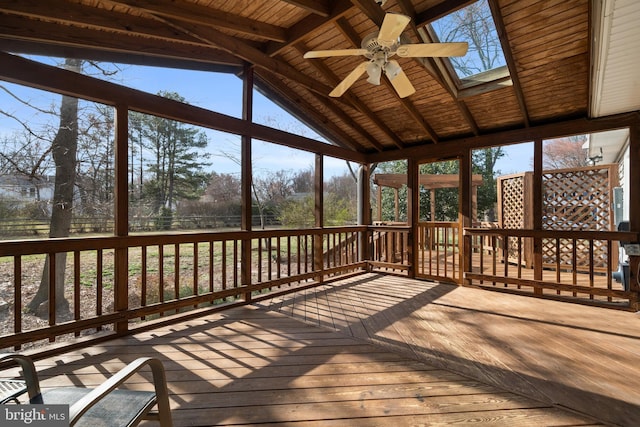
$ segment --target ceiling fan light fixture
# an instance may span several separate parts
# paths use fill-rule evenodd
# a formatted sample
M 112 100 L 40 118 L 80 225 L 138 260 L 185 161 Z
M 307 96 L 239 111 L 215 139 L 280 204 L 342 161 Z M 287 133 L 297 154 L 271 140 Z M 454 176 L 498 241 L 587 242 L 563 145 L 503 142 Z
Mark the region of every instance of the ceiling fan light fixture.
M 381 76 L 382 72 L 382 67 L 375 61 L 370 61 L 366 67 L 366 71 L 368 75 L 367 83 L 368 82 L 375 85 L 380 85 Z
M 398 75 L 401 71 L 401 67 L 399 65 L 397 61 L 390 61 L 385 64 L 384 69 L 386 75 L 390 81 L 393 81 Z

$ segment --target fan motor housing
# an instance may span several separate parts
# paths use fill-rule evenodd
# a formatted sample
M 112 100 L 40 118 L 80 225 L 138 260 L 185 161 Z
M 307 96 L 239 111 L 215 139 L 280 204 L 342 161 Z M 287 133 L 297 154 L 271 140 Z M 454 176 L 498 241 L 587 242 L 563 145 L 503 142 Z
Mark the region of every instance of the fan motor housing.
M 383 46 L 378 43 L 378 32 L 374 32 L 364 37 L 361 43 L 361 47 L 369 52 L 363 56 L 371 59 L 377 56 L 375 55 L 381 53 L 386 53 L 387 57 L 389 57 L 395 54 L 398 46 L 399 46 L 399 41 L 388 47 Z

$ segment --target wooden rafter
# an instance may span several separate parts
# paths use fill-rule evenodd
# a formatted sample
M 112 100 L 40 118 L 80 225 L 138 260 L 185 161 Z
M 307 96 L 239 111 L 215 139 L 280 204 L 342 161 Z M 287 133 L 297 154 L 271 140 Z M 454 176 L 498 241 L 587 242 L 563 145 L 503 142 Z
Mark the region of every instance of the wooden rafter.
M 194 55 L 195 50 L 191 49 L 188 54 L 180 57 L 162 57 L 158 55 L 151 56 L 142 54 L 138 52 L 124 51 L 125 45 L 119 50 L 103 50 L 104 46 L 88 47 L 68 46 L 61 44 L 47 44 L 38 42 L 10 40 L 0 38 L 0 51 L 19 52 L 31 55 L 48 56 L 63 58 L 70 58 L 135 65 L 164 67 L 240 75 L 243 62 L 228 54 L 210 47 L 203 48 L 201 55 Z M 215 50 L 215 55 L 210 54 Z
M 287 29 L 287 41 L 283 43 L 268 42 L 265 51 L 268 56 L 274 56 L 278 54 L 284 49 L 300 41 L 311 32 L 326 27 L 330 25 L 349 11 L 353 6 L 349 0 L 337 0 L 334 5 L 330 15 L 326 17 L 315 15 L 310 15 L 291 27 Z
M 451 77 L 447 75 L 443 70 L 442 63 L 442 59 L 428 58 L 415 58 L 438 82 L 443 87 L 450 93 L 457 107 L 475 136 L 479 134 L 479 128 L 476 122 L 465 103 L 460 101 L 458 95 L 458 90 Z M 425 24 L 418 24 L 422 18 L 418 18 L 411 2 L 407 0 L 398 0 L 399 5 L 405 14 L 411 17 L 410 27 L 417 39 L 423 42 L 428 42 L 425 30 L 418 27 L 424 27 Z M 450 13 L 458 7 L 458 3 L 452 2 L 446 2 L 437 7 L 443 9 L 444 14 Z M 435 138 L 433 142 L 439 142 Z M 444 12 L 445 7 L 447 12 Z
M 530 127 L 530 120 L 528 111 L 519 77 L 516 63 L 509 43 L 506 36 L 506 31 L 503 18 L 499 8 L 495 0 L 489 0 L 488 2 L 494 21 L 505 59 L 513 85 L 514 92 L 523 117 L 525 126 Z
M 257 67 L 264 68 L 298 84 L 299 84 L 312 91 L 325 96 L 331 91 L 331 88 L 300 72 L 288 64 L 284 62 L 266 55 L 258 49 L 240 40 L 215 29 L 194 24 L 181 22 L 168 19 L 157 18 L 162 20 L 167 24 L 175 28 L 188 33 L 197 38 L 227 52 L 252 64 Z
M 165 0 L 119 0 L 111 3 L 120 4 L 142 10 L 154 15 L 205 26 L 225 29 L 266 40 L 283 42 L 287 39 L 284 28 L 217 10 L 189 2 L 177 2 Z
M 328 17 L 330 13 L 331 6 L 329 0 L 283 0 L 286 2 L 295 6 L 299 7 L 319 16 Z
M 319 114 L 308 114 L 305 121 L 311 121 L 316 125 L 311 127 L 316 129 L 319 134 L 330 135 L 332 136 L 331 140 L 340 146 L 362 152 L 366 151 L 363 146 L 339 128 L 327 117 Z M 260 81 L 263 81 L 267 84 L 259 86 L 261 90 L 267 93 L 280 104 L 284 104 L 292 107 L 293 101 L 287 96 L 291 90 L 283 84 L 281 80 L 275 78 L 269 73 L 259 68 L 256 73 Z M 303 99 L 298 97 L 295 101 L 297 107 L 303 107 L 307 111 L 314 111 L 316 110 Z M 361 132 L 362 130 L 358 124 L 353 122 L 354 129 L 365 135 L 367 139 L 372 138 L 368 134 Z M 339 114 L 343 112 L 337 108 L 331 112 Z M 342 119 L 348 119 L 348 117 L 338 116 Z M 371 143 L 376 140 L 372 139 L 368 141 Z
M 179 35 L 176 39 L 149 37 L 141 37 L 142 33 L 132 31 L 112 32 L 110 38 L 104 38 L 103 30 L 96 28 L 81 28 L 68 26 L 64 27 L 54 23 L 41 21 L 22 16 L 3 15 L 2 26 L 0 26 L 0 37 L 7 39 L 16 39 L 31 43 L 34 49 L 36 44 L 41 45 L 41 54 L 52 54 L 56 49 L 48 50 L 47 46 L 60 46 L 64 48 L 92 49 L 99 51 L 129 54 L 138 58 L 149 57 L 169 58 L 175 60 L 201 61 L 205 63 L 216 64 L 240 65 L 238 59 L 209 44 L 187 40 L 184 35 Z M 132 50 L 134 42 L 138 49 Z
M 189 35 L 167 27 L 158 26 L 156 21 L 152 19 L 72 3 L 50 2 L 46 9 L 38 5 L 37 1 L 21 1 L 8 4 L 0 4 L 0 12 L 8 14 L 2 17 L 2 31 L 13 28 L 20 24 L 26 25 L 29 31 L 24 31 L 27 36 L 31 32 L 48 36 L 53 35 L 44 32 L 54 27 L 57 33 L 69 33 L 73 34 L 84 29 L 103 30 L 114 35 L 135 35 L 152 38 L 157 40 L 195 44 L 203 43 Z M 37 30 L 40 26 L 44 30 Z M 61 24 L 67 25 L 66 29 Z M 51 23 L 54 19 L 56 24 Z
M 447 0 L 416 14 L 414 18 L 417 26 L 423 26 L 445 16 L 478 0 Z
M 469 150 L 493 146 L 497 144 L 506 145 L 560 137 L 598 132 L 634 126 L 640 122 L 640 112 L 634 112 L 594 119 L 583 118 L 563 120 L 561 119 L 557 122 L 531 126 L 527 128 L 521 128 L 490 133 L 447 141 L 441 144 L 409 147 L 400 152 L 392 152 L 374 153 L 367 155 L 368 163 L 375 163 L 412 158 L 418 159 L 427 158 L 446 158 L 455 157 L 463 154 Z

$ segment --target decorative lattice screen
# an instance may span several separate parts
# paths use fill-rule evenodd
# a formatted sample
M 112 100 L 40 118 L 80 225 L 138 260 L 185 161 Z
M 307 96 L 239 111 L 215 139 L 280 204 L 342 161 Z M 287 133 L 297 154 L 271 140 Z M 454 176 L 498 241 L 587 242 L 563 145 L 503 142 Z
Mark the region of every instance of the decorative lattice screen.
M 612 203 L 612 193 L 618 179 L 617 164 L 590 167 L 545 171 L 542 178 L 543 194 L 543 209 L 542 228 L 548 230 L 581 231 L 603 231 L 614 230 Z M 504 228 L 532 228 L 532 193 L 533 173 L 527 172 L 520 174 L 507 176 L 498 178 L 498 206 L 500 226 Z M 577 267 L 587 268 L 591 263 L 596 270 L 606 268 L 609 255 L 605 242 L 594 241 L 594 252 L 593 259 L 589 258 L 590 249 L 581 239 L 568 239 L 557 246 L 554 241 L 543 240 L 543 263 L 547 265 L 573 265 L 574 245 Z M 524 263 L 530 265 L 533 258 L 533 253 L 525 251 Z M 510 241 L 508 251 L 511 259 L 515 243 Z
M 524 196 L 525 178 L 525 174 L 515 176 L 508 178 L 499 180 L 502 205 L 501 210 L 501 228 L 509 228 L 520 229 L 525 227 L 525 200 Z
M 607 167 L 597 168 L 593 167 L 570 170 L 551 171 L 543 173 L 542 181 L 543 189 L 543 228 L 548 230 L 587 231 L 608 231 L 614 229 L 613 224 L 612 211 L 613 189 L 612 180 L 617 179 L 617 170 Z M 575 246 L 577 266 L 586 268 L 592 263 L 595 270 L 606 270 L 608 259 L 606 241 L 594 241 L 594 255 L 591 261 L 589 257 L 590 249 L 587 242 L 579 240 L 561 240 L 558 249 L 553 242 L 543 240 L 543 263 L 550 264 L 571 265 Z
M 499 219 L 501 228 L 518 229 L 526 228 L 525 220 L 528 213 L 526 208 L 525 193 L 525 183 L 528 179 L 530 174 L 522 174 L 499 178 L 498 181 L 501 207 L 499 210 Z M 518 241 L 514 238 L 508 238 L 506 242 L 507 256 L 512 262 L 518 261 Z

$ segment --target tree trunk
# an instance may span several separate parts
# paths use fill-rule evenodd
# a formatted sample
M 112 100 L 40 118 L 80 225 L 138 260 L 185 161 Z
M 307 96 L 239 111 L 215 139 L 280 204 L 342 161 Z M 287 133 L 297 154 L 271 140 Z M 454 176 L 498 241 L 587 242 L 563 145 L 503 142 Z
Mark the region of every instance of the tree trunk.
M 69 237 L 72 217 L 73 199 L 76 174 L 76 160 L 78 137 L 78 98 L 63 96 L 60 108 L 60 124 L 52 145 L 53 157 L 56 169 L 49 238 Z M 63 319 L 69 312 L 69 303 L 64 296 L 66 253 L 57 253 L 55 259 L 55 284 L 56 318 Z M 37 310 L 41 304 L 48 300 L 50 283 L 49 270 L 49 256 L 47 256 L 40 285 L 36 294 L 27 307 L 29 311 L 43 315 L 42 311 Z M 81 60 L 67 59 L 65 63 L 65 67 L 79 73 Z

